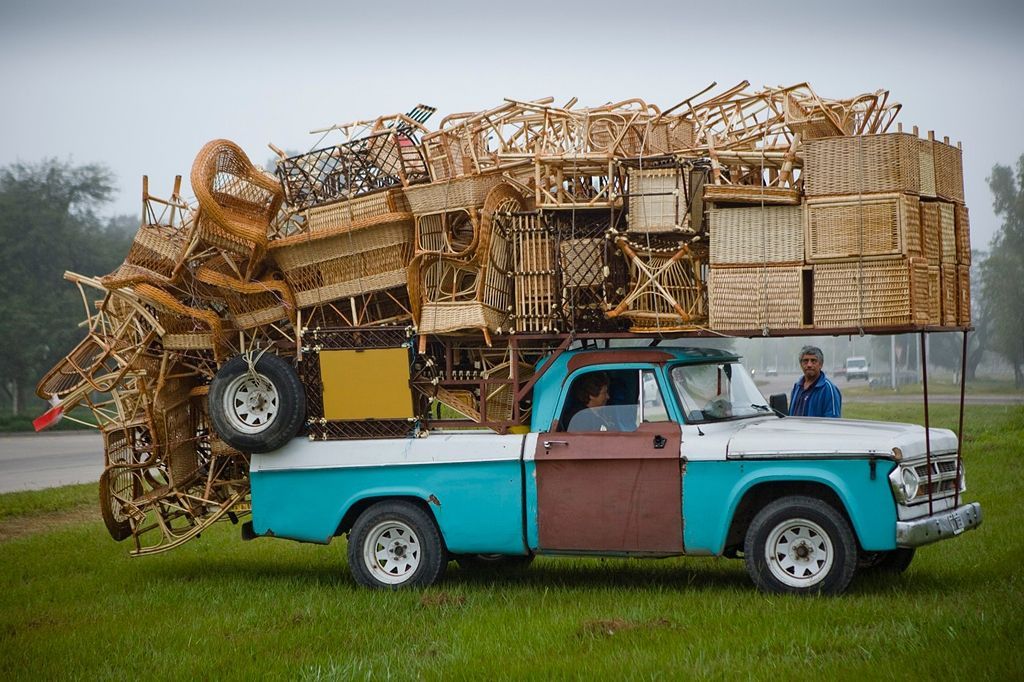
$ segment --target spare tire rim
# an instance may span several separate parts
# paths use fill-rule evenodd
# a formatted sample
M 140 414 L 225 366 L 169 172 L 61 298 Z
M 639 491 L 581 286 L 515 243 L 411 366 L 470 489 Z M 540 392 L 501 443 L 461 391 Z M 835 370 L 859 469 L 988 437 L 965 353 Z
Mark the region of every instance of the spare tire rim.
M 769 533 L 765 545 L 765 557 L 769 570 L 774 578 L 785 585 L 798 588 L 805 588 L 815 586 L 827 577 L 833 565 L 835 555 L 832 539 L 818 523 L 805 519 L 797 518 L 786 520 L 776 525 Z
M 366 567 L 375 580 L 388 585 L 398 585 L 406 582 L 412 578 L 419 566 L 422 558 L 420 543 L 417 535 L 410 526 L 400 521 L 390 520 L 376 524 L 368 533 L 363 544 L 363 559 Z
M 279 414 L 279 394 L 273 383 L 261 375 L 255 375 L 246 373 L 239 376 L 232 380 L 225 390 L 222 403 L 223 411 L 233 428 L 242 433 L 254 434 L 264 432 Z

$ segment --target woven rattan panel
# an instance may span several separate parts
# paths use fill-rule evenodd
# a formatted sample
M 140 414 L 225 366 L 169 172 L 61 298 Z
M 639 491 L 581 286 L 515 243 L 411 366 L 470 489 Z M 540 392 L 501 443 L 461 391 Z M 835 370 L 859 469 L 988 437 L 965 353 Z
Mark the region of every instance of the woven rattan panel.
M 921 179 L 920 142 L 916 136 L 902 133 L 874 135 L 833 137 L 805 141 L 804 146 L 804 187 L 807 197 L 857 194 L 886 193 L 921 193 Z
M 773 328 L 800 328 L 802 324 L 802 267 L 769 267 L 752 268 L 712 268 L 710 273 L 709 290 L 710 326 L 719 330 Z
M 920 216 L 919 201 L 916 196 L 904 194 L 833 197 L 808 200 L 806 210 L 806 249 L 809 263 L 863 256 L 921 256 Z
M 895 258 L 886 260 L 820 264 L 814 266 L 813 316 L 815 328 L 883 327 L 927 324 L 929 319 L 929 282 L 927 261 L 919 258 L 911 259 Z
M 731 265 L 786 264 L 800 264 L 804 258 L 804 206 L 766 206 L 762 207 L 741 207 L 709 210 L 708 214 L 710 237 L 710 261 L 712 266 Z

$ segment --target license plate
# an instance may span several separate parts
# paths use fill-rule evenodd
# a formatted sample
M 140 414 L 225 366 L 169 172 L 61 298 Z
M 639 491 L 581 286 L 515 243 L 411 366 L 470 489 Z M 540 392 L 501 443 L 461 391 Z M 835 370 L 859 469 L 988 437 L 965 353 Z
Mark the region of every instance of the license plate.
M 964 522 L 961 516 L 958 512 L 953 512 L 947 515 L 954 535 L 958 535 L 964 532 Z

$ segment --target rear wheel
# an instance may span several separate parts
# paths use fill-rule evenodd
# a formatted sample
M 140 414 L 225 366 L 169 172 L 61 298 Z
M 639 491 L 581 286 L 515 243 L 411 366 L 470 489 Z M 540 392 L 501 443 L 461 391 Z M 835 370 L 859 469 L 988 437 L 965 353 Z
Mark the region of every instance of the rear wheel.
M 447 556 L 438 530 L 432 518 L 415 504 L 405 501 L 395 500 L 373 504 L 358 517 L 349 535 L 348 548 L 348 562 L 354 579 L 362 585 L 373 588 L 425 587 L 434 583 L 443 575 L 447 561 Z
M 847 588 L 855 573 L 857 562 L 857 548 L 852 530 L 843 515 L 820 499 L 802 496 L 792 496 L 773 501 L 757 514 L 747 530 L 744 547 L 747 570 L 756 586 L 763 591 L 773 593 L 816 594 L 839 594 Z

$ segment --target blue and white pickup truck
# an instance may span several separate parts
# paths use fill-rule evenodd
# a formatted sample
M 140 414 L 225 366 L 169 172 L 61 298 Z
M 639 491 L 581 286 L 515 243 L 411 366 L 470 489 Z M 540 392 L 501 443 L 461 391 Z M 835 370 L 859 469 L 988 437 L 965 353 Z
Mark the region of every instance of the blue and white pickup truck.
M 564 352 L 551 362 L 534 387 L 530 432 L 504 435 L 486 431 L 436 431 L 409 439 L 315 442 L 297 437 L 275 451 L 251 456 L 252 525 L 247 534 L 324 543 L 347 533 L 349 566 L 357 582 L 372 587 L 424 586 L 437 582 L 452 558 L 465 565 L 527 564 L 535 555 L 667 556 L 684 555 L 742 557 L 754 584 L 767 592 L 838 593 L 846 589 L 859 567 L 903 571 L 919 546 L 952 537 L 981 524 L 980 505 L 959 503 L 964 482 L 953 432 L 931 428 L 929 455 L 922 426 L 882 422 L 785 417 L 770 408 L 735 355 L 716 350 L 685 348 L 617 348 Z M 600 405 L 584 404 L 586 385 L 606 387 Z

